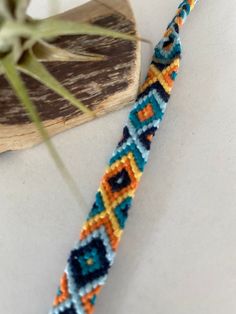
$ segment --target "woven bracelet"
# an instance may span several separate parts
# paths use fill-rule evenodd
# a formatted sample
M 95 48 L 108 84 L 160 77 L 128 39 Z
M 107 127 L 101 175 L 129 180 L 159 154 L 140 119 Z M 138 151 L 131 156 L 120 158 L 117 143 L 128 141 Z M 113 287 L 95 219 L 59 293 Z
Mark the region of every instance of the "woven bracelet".
M 185 22 L 187 17 L 196 4 L 197 0 L 186 0 L 181 3 L 175 16 L 170 23 L 161 41 L 157 44 L 151 64 L 145 82 L 141 87 L 139 95 L 129 115 L 127 123 L 123 130 L 123 135 L 110 160 L 95 197 L 95 202 L 82 228 L 79 241 L 71 252 L 50 314 L 93 314 L 96 299 L 107 278 L 109 269 L 113 263 L 128 215 L 134 195 L 147 162 L 152 140 L 162 120 L 171 91 L 179 69 L 182 49 L 179 33 L 181 27 Z

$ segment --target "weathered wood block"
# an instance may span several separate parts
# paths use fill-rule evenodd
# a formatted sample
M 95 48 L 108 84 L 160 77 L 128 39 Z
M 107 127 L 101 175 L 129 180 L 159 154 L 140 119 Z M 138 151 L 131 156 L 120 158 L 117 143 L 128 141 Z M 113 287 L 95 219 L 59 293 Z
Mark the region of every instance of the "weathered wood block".
M 50 72 L 67 88 L 99 116 L 103 115 L 111 111 L 119 109 L 135 100 L 139 84 L 140 62 L 140 43 L 104 37 L 82 35 L 61 37 L 55 41 L 57 45 L 75 53 L 86 51 L 86 52 L 106 55 L 106 60 L 93 62 L 57 62 L 45 63 Z M 41 139 L 35 127 L 28 118 L 24 110 L 3 76 L 0 76 L 0 152 L 25 148 L 41 142 Z M 31 97 L 37 107 L 44 125 L 51 136 L 90 120 L 91 116 L 83 113 L 65 100 L 41 84 L 27 76 L 23 76 Z M 63 19 L 83 21 L 131 34 L 137 34 L 135 20 L 129 2 L 125 0 L 102 0 L 105 5 L 101 4 L 100 1 L 91 1 L 81 6 L 59 15 Z

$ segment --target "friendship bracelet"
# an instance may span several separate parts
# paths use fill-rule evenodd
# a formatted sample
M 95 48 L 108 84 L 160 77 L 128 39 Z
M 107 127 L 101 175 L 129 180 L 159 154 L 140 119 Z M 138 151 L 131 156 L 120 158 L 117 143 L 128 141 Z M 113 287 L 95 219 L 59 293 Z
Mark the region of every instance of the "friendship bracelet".
M 171 91 L 179 69 L 182 49 L 179 33 L 180 28 L 185 22 L 187 17 L 196 4 L 197 0 L 186 0 L 181 3 L 175 16 L 168 26 L 163 38 L 156 46 L 153 58 L 145 82 L 141 87 L 139 95 L 129 115 L 128 121 L 123 130 L 123 135 L 110 160 L 95 197 L 95 201 L 80 234 L 80 240 L 71 252 L 50 314 L 90 314 L 94 312 L 96 298 L 106 281 L 109 269 L 113 263 L 128 215 L 134 195 L 147 162 L 152 140 L 162 120 Z

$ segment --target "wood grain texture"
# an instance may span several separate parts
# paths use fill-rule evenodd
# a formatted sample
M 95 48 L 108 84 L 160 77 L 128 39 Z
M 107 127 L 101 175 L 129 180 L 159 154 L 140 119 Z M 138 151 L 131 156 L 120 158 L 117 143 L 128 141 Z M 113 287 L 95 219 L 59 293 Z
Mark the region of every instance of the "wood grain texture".
M 119 109 L 135 100 L 139 83 L 140 61 L 140 43 L 104 37 L 81 35 L 83 36 L 68 36 L 57 39 L 55 44 L 75 53 L 81 52 L 98 53 L 106 56 L 106 60 L 93 62 L 64 62 L 44 63 L 49 71 L 67 88 L 99 116 L 103 115 L 111 111 Z M 25 148 L 41 142 L 41 139 L 35 127 L 29 120 L 22 106 L 14 95 L 5 79 L 1 75 L 0 80 L 0 152 Z M 45 126 L 51 136 L 90 120 L 92 116 L 86 115 L 40 83 L 24 75 L 23 77 L 32 99 L 36 105 Z M 136 26 L 130 5 L 126 0 L 101 0 L 107 5 L 103 5 L 98 1 L 93 1 L 60 15 L 64 19 L 84 21 L 130 34 L 136 34 Z

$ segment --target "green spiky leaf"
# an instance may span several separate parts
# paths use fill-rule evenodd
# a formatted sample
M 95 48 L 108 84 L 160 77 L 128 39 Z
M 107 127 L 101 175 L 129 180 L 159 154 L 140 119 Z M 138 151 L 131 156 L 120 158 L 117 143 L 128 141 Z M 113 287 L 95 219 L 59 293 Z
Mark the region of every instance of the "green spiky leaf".
M 67 183 L 70 189 L 73 193 L 77 200 L 81 203 L 82 197 L 78 189 L 76 184 L 67 169 L 54 146 L 51 141 L 49 136 L 41 121 L 40 117 L 36 108 L 32 102 L 29 96 L 26 88 L 24 83 L 14 65 L 13 59 L 12 55 L 9 55 L 0 61 L 1 66 L 4 70 L 4 73 L 8 81 L 15 93 L 18 98 L 28 114 L 30 118 L 34 123 L 46 145 L 48 150 L 56 164 L 60 172 Z
M 60 36 L 71 35 L 85 35 L 83 34 L 92 35 L 105 36 L 127 40 L 131 40 L 134 41 L 138 39 L 136 37 L 128 34 L 122 33 L 105 28 L 97 26 L 92 25 L 87 23 L 82 23 L 64 20 L 55 19 L 55 18 L 53 19 L 46 19 L 46 20 L 24 23 L 17 21 L 7 21 L 3 26 L 0 31 L 0 39 L 5 40 L 10 37 L 19 37 L 30 38 L 36 40 L 44 39 L 49 40 L 56 37 Z
M 135 36 L 119 32 L 106 28 L 101 27 L 86 23 L 72 22 L 74 21 L 56 19 L 52 18 L 48 19 L 42 21 L 36 25 L 37 31 L 38 36 L 45 39 L 49 39 L 60 36 L 69 35 L 81 35 L 85 34 L 90 35 L 106 36 L 116 38 L 127 40 L 132 40 L 132 41 L 136 40 Z
M 0 3 L 0 16 L 1 16 L 7 19 L 11 19 L 12 17 L 9 6 L 8 5 L 6 0 L 1 0 Z
M 46 62 L 65 61 L 69 62 L 73 61 L 80 62 L 97 61 L 101 61 L 105 59 L 105 57 L 101 55 L 95 54 L 90 54 L 86 53 L 76 54 L 70 52 L 66 50 L 47 43 L 48 42 L 42 41 L 39 42 L 32 46 L 32 49 L 33 53 L 37 60 L 41 62 Z
M 18 66 L 19 70 L 32 77 L 40 82 L 68 101 L 77 108 L 79 109 L 83 112 L 92 116 L 95 114 L 89 109 L 63 86 L 50 74 L 43 64 L 38 61 L 33 54 L 34 53 L 27 53 L 24 57 L 21 62 Z
M 16 0 L 16 2 L 15 15 L 18 20 L 21 21 L 25 20 L 26 16 L 26 12 L 30 2 L 30 0 Z

